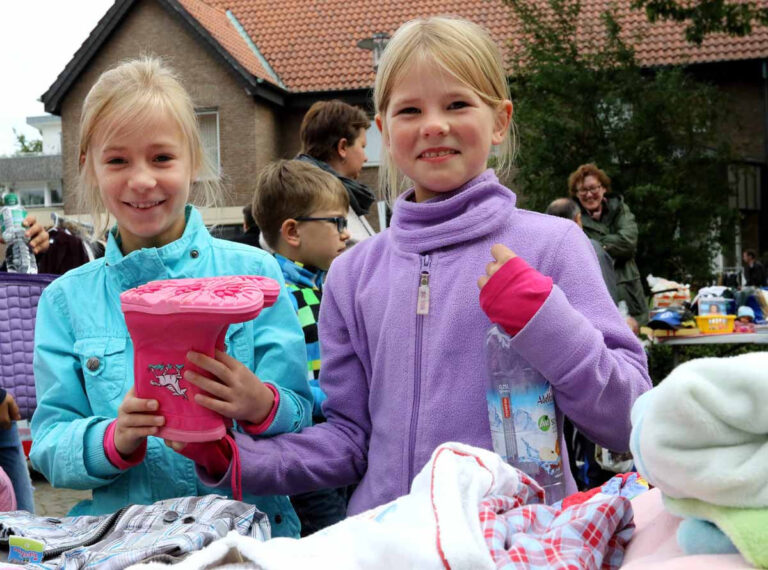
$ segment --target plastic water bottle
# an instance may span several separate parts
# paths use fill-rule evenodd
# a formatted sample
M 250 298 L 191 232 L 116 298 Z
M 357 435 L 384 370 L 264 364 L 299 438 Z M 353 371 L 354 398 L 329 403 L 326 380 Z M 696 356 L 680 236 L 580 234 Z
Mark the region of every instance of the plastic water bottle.
M 511 348 L 511 339 L 499 326 L 495 325 L 489 329 L 486 339 L 486 354 L 490 382 L 487 394 L 489 418 L 494 451 L 510 464 L 524 472 L 539 483 L 546 493 L 546 502 L 551 505 L 565 497 L 565 485 L 553 393 L 548 381 Z
M 18 197 L 13 191 L 5 194 L 3 201 L 4 205 L 1 210 L 0 225 L 3 239 L 6 244 L 6 266 L 8 272 L 32 274 L 37 273 L 37 267 L 36 260 L 25 234 L 26 230 L 22 223 L 28 213 L 19 203 Z

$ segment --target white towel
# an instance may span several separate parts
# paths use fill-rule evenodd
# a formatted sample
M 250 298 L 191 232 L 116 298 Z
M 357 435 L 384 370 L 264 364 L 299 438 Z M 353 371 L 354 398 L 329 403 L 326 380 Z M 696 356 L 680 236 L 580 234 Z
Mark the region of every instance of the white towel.
M 638 469 L 645 478 L 672 498 L 693 498 L 716 505 L 734 507 L 768 507 L 768 351 L 727 358 L 707 358 L 690 361 L 679 366 L 657 387 L 639 397 L 632 409 L 633 427 L 630 446 Z

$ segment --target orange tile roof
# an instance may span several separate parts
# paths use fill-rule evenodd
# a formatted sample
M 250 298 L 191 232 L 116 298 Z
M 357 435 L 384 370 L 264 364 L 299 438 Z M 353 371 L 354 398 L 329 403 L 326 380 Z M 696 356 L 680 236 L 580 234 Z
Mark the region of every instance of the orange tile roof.
M 378 32 L 392 33 L 404 22 L 415 17 L 442 14 L 456 15 L 470 19 L 486 27 L 506 52 L 517 26 L 510 16 L 511 10 L 497 0 L 179 0 L 248 70 L 257 69 L 261 65 L 253 52 L 241 49 L 248 44 L 235 41 L 239 35 L 228 20 L 225 11 L 231 11 L 287 88 L 293 92 L 325 91 L 370 88 L 374 80 L 371 52 L 357 47 L 357 42 Z M 700 48 L 684 40 L 683 25 L 669 22 L 649 24 L 643 11 L 629 10 L 629 0 L 582 0 L 580 35 L 586 47 L 600 39 L 599 15 L 611 6 L 617 6 L 617 14 L 625 36 L 635 48 L 638 61 L 644 65 L 659 65 L 739 60 L 768 57 L 768 27 L 758 27 L 749 37 L 735 38 L 719 34 L 708 36 Z
M 240 32 L 227 14 L 225 8 L 214 6 L 212 2 L 207 3 L 201 0 L 178 0 L 185 10 L 199 22 L 215 40 L 249 72 L 257 77 L 268 81 L 274 84 L 279 84 L 271 73 L 267 70 L 246 39 Z

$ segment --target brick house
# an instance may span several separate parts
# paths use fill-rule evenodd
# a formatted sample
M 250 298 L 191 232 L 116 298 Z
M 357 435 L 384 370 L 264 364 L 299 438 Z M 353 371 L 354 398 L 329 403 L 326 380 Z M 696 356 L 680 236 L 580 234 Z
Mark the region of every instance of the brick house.
M 443 13 L 467 17 L 486 27 L 506 52 L 516 31 L 508 8 L 499 0 L 361 0 L 354 2 L 329 0 L 116 0 L 42 99 L 47 111 L 62 117 L 62 150 L 65 211 L 73 211 L 77 156 L 77 126 L 83 98 L 100 73 L 121 60 L 147 53 L 162 56 L 179 72 L 198 109 L 207 150 L 221 170 L 230 191 L 227 208 L 205 213 L 206 221 L 227 224 L 240 223 L 240 206 L 249 201 L 255 175 L 264 164 L 278 157 L 292 157 L 298 150 L 298 128 L 304 112 L 315 100 L 339 98 L 371 110 L 370 94 L 374 79 L 373 54 L 357 44 L 375 34 L 391 34 L 402 23 L 414 17 Z M 740 159 L 730 173 L 739 190 L 738 206 L 743 211 L 742 239 L 744 246 L 768 251 L 768 28 L 758 28 L 746 39 L 711 35 L 700 48 L 684 42 L 681 25 L 671 23 L 649 24 L 642 12 L 629 10 L 629 0 L 621 1 L 617 15 L 636 50 L 639 62 L 645 66 L 686 65 L 696 74 L 716 82 L 732 99 L 732 121 L 727 127 Z M 582 36 L 586 46 L 597 40 L 599 14 L 614 4 L 609 0 L 582 0 Z M 363 171 L 363 181 L 375 187 L 380 139 L 374 128 L 369 131 L 369 166 Z

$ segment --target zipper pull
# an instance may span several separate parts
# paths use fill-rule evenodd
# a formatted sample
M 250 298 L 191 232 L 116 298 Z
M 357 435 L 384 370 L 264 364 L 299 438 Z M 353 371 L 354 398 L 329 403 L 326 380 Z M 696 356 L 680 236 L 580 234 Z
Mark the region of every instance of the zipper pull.
M 429 273 L 426 271 L 422 271 L 421 274 L 420 284 L 418 290 L 417 311 L 417 315 L 427 315 L 429 312 L 430 292 L 429 285 Z

